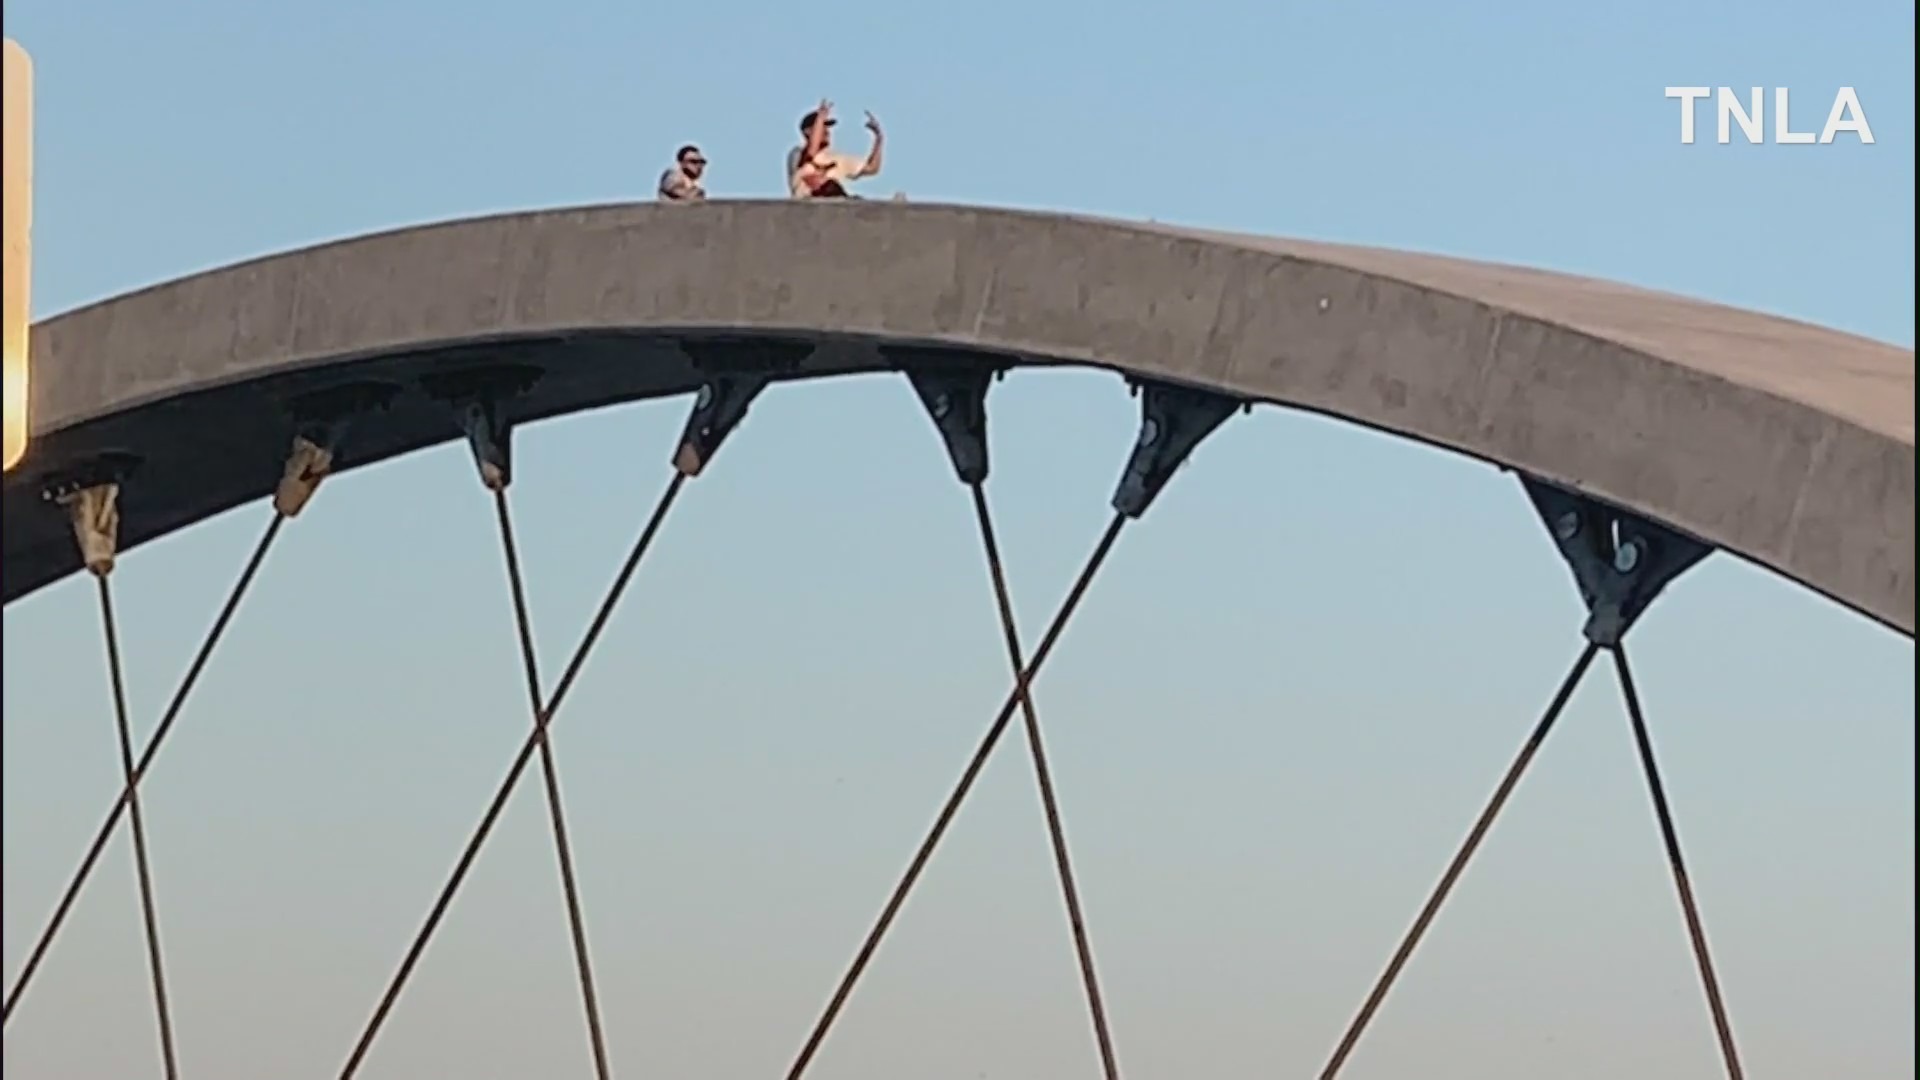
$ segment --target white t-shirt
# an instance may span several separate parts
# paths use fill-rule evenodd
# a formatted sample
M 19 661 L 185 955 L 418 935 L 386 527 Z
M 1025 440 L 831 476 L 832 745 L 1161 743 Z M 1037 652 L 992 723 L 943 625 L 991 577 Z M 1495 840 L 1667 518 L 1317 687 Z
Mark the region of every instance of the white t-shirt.
M 839 153 L 829 150 L 823 150 L 814 157 L 812 165 L 829 179 L 836 180 L 844 184 L 859 178 L 865 174 L 866 159 L 861 156 Z M 788 152 L 786 164 L 790 195 L 795 198 L 810 198 L 812 193 L 800 175 L 805 146 L 795 146 Z

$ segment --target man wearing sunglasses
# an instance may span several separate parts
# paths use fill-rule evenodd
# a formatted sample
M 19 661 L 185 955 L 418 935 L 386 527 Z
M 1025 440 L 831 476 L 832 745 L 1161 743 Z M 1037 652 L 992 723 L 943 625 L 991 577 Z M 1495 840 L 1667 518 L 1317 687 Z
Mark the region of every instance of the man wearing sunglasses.
M 676 152 L 675 164 L 664 171 L 659 181 L 658 196 L 662 201 L 671 202 L 704 201 L 707 196 L 701 182 L 707 162 L 697 145 L 687 144 Z
M 865 158 L 834 152 L 831 147 L 831 129 L 837 122 L 831 115 L 832 103 L 823 99 L 818 108 L 805 115 L 799 124 L 803 143 L 788 152 L 787 171 L 790 195 L 795 198 L 851 198 L 846 185 L 854 180 L 877 175 L 881 171 L 884 137 L 879 123 L 870 112 L 866 114 L 865 125 L 872 135 L 872 146 Z

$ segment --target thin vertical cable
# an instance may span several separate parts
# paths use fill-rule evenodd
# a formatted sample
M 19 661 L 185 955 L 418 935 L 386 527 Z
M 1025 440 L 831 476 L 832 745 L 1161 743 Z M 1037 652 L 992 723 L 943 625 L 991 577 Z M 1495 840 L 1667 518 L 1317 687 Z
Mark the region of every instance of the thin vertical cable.
M 686 473 L 676 472 L 630 551 L 545 706 L 536 717 L 534 727 L 503 780 L 423 924 L 411 944 L 340 1073 L 341 1080 L 349 1080 L 357 1072 L 504 809 L 518 781 L 532 759 L 540 741 L 574 683 L 687 479 Z
M 1023 694 L 1051 652 L 1128 520 L 1125 516 L 1116 513 L 1039 644 L 1028 667 L 1017 678 L 1014 687 L 963 772 L 959 780 L 838 985 L 788 1073 L 788 1080 L 799 1080 L 816 1055 L 861 976 L 1005 730 Z
M 141 755 L 134 771 L 94 838 L 0 1008 L 0 1025 L 9 1021 L 76 902 L 141 783 L 242 602 L 287 518 L 275 513 L 213 623 Z
M 144 819 L 137 791 L 136 767 L 125 687 L 123 664 L 109 576 L 101 573 L 96 578 L 121 761 L 129 795 L 127 803 L 154 1004 L 157 1016 L 163 1065 L 168 1080 L 178 1080 L 178 1068 Z
M 1684 858 L 1675 824 L 1623 643 L 1612 648 L 1615 668 L 1678 897 L 1680 901 L 1702 987 L 1707 998 L 1720 1049 L 1729 1080 L 1743 1080 L 1744 1073 Z
M 553 751 L 546 732 L 537 728 L 541 712 L 541 690 L 529 610 L 515 532 L 504 486 L 492 489 L 532 716 L 537 730 L 539 754 L 555 846 L 593 1059 L 598 1080 L 609 1080 L 610 1069 L 579 895 Z
M 1013 675 L 1020 681 L 1019 699 L 1036 781 L 1046 820 L 1050 842 L 1105 1080 L 1120 1080 L 1118 1064 L 1069 851 L 1052 776 L 1031 692 L 1020 675 L 1026 668 L 993 519 L 983 484 L 969 484 Z

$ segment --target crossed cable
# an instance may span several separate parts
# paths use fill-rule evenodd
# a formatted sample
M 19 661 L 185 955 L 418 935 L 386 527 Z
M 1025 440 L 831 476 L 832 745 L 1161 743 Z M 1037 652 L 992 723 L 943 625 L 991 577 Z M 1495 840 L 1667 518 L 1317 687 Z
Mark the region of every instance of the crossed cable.
M 1031 686 L 1129 521 L 1142 515 L 1197 444 L 1244 403 L 1209 392 L 1150 382 L 1135 385 L 1143 400 L 1140 435 L 1113 499 L 1114 515 L 1029 658 L 1024 658 L 988 497 L 985 393 L 1005 367 L 941 349 L 887 349 L 910 380 L 939 431 L 959 477 L 969 491 L 1015 683 L 794 1059 L 787 1080 L 802 1079 L 1006 729 L 1020 711 L 1104 1079 L 1119 1080 L 1118 1063 Z M 454 409 L 493 502 L 533 721 L 530 732 L 339 1073 L 349 1080 L 359 1069 L 526 769 L 539 756 L 596 1077 L 609 1080 L 611 1070 L 549 728 L 688 479 L 698 476 L 771 379 L 794 372 L 810 350 L 752 344 L 746 364 L 737 342 L 682 343 L 706 376 L 674 456 L 674 472 L 544 705 L 515 528 L 509 506 L 511 405 L 537 381 L 537 372 L 515 367 L 475 369 L 435 380 L 426 389 Z M 1709 553 L 1708 547 L 1643 519 L 1530 479 L 1522 479 L 1573 573 L 1590 614 L 1584 647 L 1319 1074 L 1335 1080 L 1599 652 L 1611 654 L 1728 1077 L 1743 1080 L 1742 1068 L 1625 647 L 1624 635 L 1666 585 Z M 273 515 L 139 757 L 134 756 L 111 583 L 118 537 L 118 492 L 136 463 L 111 455 L 47 484 L 48 499 L 66 510 L 84 563 L 97 585 L 124 786 L 6 996 L 0 1023 L 9 1022 L 123 815 L 129 819 L 163 1067 L 169 1080 L 179 1075 L 139 786 L 286 522 L 299 514 L 331 470 L 348 419 L 378 403 L 348 392 L 297 409 L 297 433 L 273 502 Z

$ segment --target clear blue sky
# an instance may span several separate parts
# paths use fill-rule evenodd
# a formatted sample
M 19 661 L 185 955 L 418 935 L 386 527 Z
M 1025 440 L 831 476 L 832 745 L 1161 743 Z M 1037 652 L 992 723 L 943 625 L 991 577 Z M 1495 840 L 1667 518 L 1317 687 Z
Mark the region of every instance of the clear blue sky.
M 18 0 L 5 24 L 38 61 L 35 310 L 44 314 L 241 258 L 397 225 L 519 208 L 644 197 L 675 144 L 706 147 L 716 195 L 775 195 L 794 120 L 822 95 L 888 123 L 887 192 L 1421 249 L 1566 269 L 1777 312 L 1913 345 L 1913 6 L 1878 2 L 1557 5 L 1255 2 L 882 4 L 347 1 L 315 5 Z M 1266 411 L 1222 430 L 1122 547 L 1038 688 L 1128 1077 L 1307 1076 L 1329 1047 L 1579 644 L 1574 591 L 1509 476 L 1328 421 Z M 772 392 L 686 498 L 557 728 L 616 1066 L 624 1077 L 753 1077 L 781 1071 L 1006 687 L 1005 664 L 968 509 L 905 385 L 879 377 Z M 149 812 L 184 1065 L 201 1080 L 332 1075 L 528 724 L 490 514 L 461 449 L 443 448 L 331 483 L 286 537 L 151 778 Z M 1714 559 L 1678 585 L 1636 634 L 1641 681 L 1752 1075 L 1889 1080 L 1914 1076 L 1913 644 L 1733 559 Z M 1710 1030 L 1610 675 L 1593 677 L 1345 1075 L 1679 1080 L 1716 1074 Z M 820 1080 L 1097 1076 L 1026 762 L 1007 745 L 817 1064 Z M 527 784 L 374 1053 L 366 1078 L 589 1076 L 542 805 Z M 5 611 L 4 957 L 9 980 L 115 789 L 117 764 L 89 585 L 73 580 Z M 545 668 L 555 675 L 661 482 L 683 402 L 615 409 L 524 431 L 517 499 Z M 1023 373 L 994 392 L 995 498 L 1023 624 L 1036 634 L 1098 532 L 1135 415 L 1112 377 Z M 5 1041 L 8 1076 L 85 1080 L 158 1075 L 128 851 L 115 847 Z M 150 728 L 264 517 L 252 506 L 128 557 L 118 580 L 137 725 Z M 1797 128 L 1818 127 L 1835 86 L 1856 86 L 1878 145 L 1681 147 L 1671 84 L 1791 87 Z

